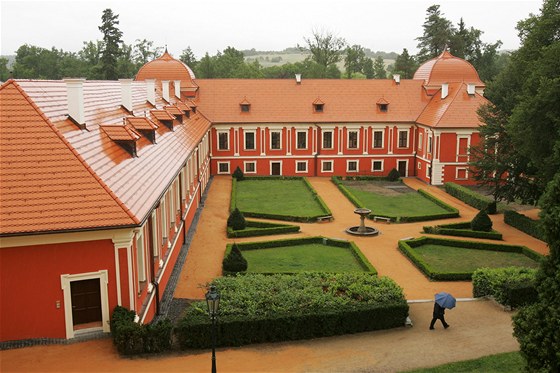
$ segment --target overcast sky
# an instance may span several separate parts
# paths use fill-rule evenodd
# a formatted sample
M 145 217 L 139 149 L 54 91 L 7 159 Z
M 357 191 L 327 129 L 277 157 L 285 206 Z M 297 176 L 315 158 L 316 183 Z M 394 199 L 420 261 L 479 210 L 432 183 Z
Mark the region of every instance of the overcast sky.
M 459 0 L 246 0 L 149 1 L 109 0 L 17 1 L 1 0 L 1 55 L 14 54 L 23 43 L 48 48 L 54 47 L 76 52 L 82 48 L 83 42 L 103 38 L 98 28 L 103 10 L 110 7 L 119 17 L 119 27 L 127 44 L 133 44 L 136 39 L 147 39 L 162 47 L 167 44 L 169 52 L 178 57 L 183 49 L 190 46 L 198 59 L 208 52 L 212 55 L 228 46 L 238 49 L 278 50 L 304 43 L 303 37 L 311 35 L 313 29 L 327 30 L 345 39 L 350 44 L 357 44 L 374 50 L 401 52 L 404 47 L 412 53 L 417 53 L 415 38 L 421 35 L 427 7 L 438 3 L 444 16 L 455 24 L 463 17 L 465 24 L 484 31 L 481 39 L 485 42 L 503 41 L 503 49 L 515 49 L 519 47 L 519 41 L 515 27 L 518 21 L 525 18 L 531 13 L 538 14 L 542 0 L 507 1 Z

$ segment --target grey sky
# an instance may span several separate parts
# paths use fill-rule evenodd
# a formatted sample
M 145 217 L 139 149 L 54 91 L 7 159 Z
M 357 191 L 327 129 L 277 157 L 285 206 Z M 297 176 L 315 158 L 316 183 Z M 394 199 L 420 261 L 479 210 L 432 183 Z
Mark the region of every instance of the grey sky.
M 69 51 L 81 50 L 84 41 L 102 39 L 98 29 L 103 9 L 110 8 L 118 15 L 125 42 L 131 44 L 137 39 L 152 40 L 158 47 L 167 44 L 170 53 L 178 57 L 183 49 L 190 46 L 198 59 L 208 52 L 212 55 L 230 45 L 238 49 L 278 50 L 304 43 L 303 36 L 310 36 L 313 29 L 325 29 L 345 38 L 349 44 L 358 44 L 373 50 L 394 51 L 399 53 L 406 47 L 412 54 L 417 52 L 415 38 L 421 35 L 427 7 L 437 3 L 445 17 L 456 24 L 462 16 L 466 24 L 484 31 L 482 41 L 489 42 L 500 40 L 504 43 L 502 49 L 515 49 L 520 46 L 515 27 L 518 21 L 539 12 L 542 0 L 511 1 L 409 0 L 259 0 L 136 1 L 122 0 L 11 1 L 1 0 L 0 37 L 2 55 L 13 54 L 24 43 L 47 48 L 54 47 Z

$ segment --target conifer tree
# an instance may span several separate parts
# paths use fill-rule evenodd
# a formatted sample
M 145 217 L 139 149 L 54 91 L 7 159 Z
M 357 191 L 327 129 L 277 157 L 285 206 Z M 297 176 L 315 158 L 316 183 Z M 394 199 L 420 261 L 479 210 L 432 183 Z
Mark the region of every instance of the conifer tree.
M 118 79 L 118 59 L 121 54 L 122 33 L 117 26 L 119 24 L 118 15 L 115 15 L 111 9 L 104 9 L 102 17 L 102 23 L 99 29 L 103 34 L 103 46 L 101 56 L 101 68 L 104 79 L 110 80 L 114 80 Z

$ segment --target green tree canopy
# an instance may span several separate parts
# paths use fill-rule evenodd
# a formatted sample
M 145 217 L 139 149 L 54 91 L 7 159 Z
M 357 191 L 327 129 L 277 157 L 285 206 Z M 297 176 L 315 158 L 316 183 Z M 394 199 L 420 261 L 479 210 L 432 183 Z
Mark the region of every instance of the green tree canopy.
M 423 27 L 423 35 L 415 39 L 419 41 L 417 46 L 419 50 L 417 57 L 418 61 L 421 63 L 436 57 L 443 52 L 446 45 L 449 45 L 455 30 L 450 21 L 443 17 L 439 5 L 432 5 L 427 10 L 427 15 Z
M 400 74 L 402 78 L 406 79 L 410 79 L 414 76 L 415 70 L 416 72 L 418 66 L 416 61 L 413 56 L 409 55 L 408 51 L 405 47 L 401 54 L 396 58 L 395 63 L 393 69 L 393 74 Z
M 103 42 L 100 61 L 101 63 L 101 68 L 104 79 L 115 80 L 119 78 L 119 71 L 118 60 L 121 53 L 122 33 L 117 26 L 119 25 L 118 15 L 114 14 L 111 9 L 104 9 L 102 16 L 102 24 L 98 28 L 103 34 Z
M 321 67 L 321 70 L 324 77 L 335 77 L 332 75 L 336 75 L 336 71 L 331 67 L 341 60 L 341 55 L 346 45 L 346 41 L 342 38 L 338 37 L 329 31 L 325 31 L 313 30 L 311 37 L 304 37 L 304 40 L 308 46 L 299 48 L 303 51 L 307 51 L 311 53 L 311 59 Z

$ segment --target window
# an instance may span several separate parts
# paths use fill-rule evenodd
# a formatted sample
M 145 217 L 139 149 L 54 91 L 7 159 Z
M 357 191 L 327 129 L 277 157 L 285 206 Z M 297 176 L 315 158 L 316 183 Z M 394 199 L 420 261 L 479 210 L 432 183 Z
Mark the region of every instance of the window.
M 296 162 L 296 173 L 308 172 L 307 171 L 307 161 L 300 161 Z
M 218 162 L 218 174 L 229 174 L 229 162 Z
M 218 150 L 229 150 L 229 133 L 227 132 L 219 132 L 218 135 Z
M 327 131 L 323 132 L 323 144 L 322 148 L 325 149 L 332 149 L 333 147 L 333 131 Z
M 398 147 L 400 148 L 404 148 L 408 147 L 408 131 L 406 130 L 400 130 L 398 134 Z
M 432 153 L 433 140 L 431 136 L 428 139 L 428 152 L 431 153 Z
M 255 150 L 255 132 L 245 132 L 245 150 Z
M 418 166 L 417 166 L 419 170 L 423 167 L 422 166 L 421 162 L 418 162 Z
M 358 170 L 358 161 L 354 160 L 350 161 L 347 161 L 347 172 L 357 172 Z
M 382 112 L 387 112 L 388 110 L 388 104 L 382 103 L 383 104 L 378 104 L 379 110 Z
M 329 161 L 331 160 L 327 161 L 321 161 L 322 172 L 333 172 L 333 161 Z
M 138 280 L 141 284 L 142 283 L 146 281 L 146 269 L 144 253 L 144 246 L 143 235 L 142 233 L 138 233 L 136 242 L 137 256 L 136 261 L 137 259 L 138 276 Z
M 383 131 L 374 131 L 373 134 L 373 148 L 383 148 Z
M 431 173 L 432 167 L 428 165 L 426 169 L 426 176 L 427 178 L 431 178 Z
M 456 179 L 459 180 L 464 180 L 468 179 L 468 172 L 466 168 L 457 168 L 456 171 Z
M 281 132 L 279 131 L 271 131 L 270 134 L 270 148 L 274 150 L 278 150 L 281 149 Z
M 315 112 L 320 113 L 322 113 L 324 110 L 324 104 L 322 103 L 315 103 L 314 106 Z
M 419 133 L 418 136 L 418 150 L 422 150 L 423 144 L 423 133 Z
M 240 104 L 241 109 L 241 113 L 242 112 L 246 113 L 250 111 L 250 104 Z
M 373 160 L 372 163 L 372 171 L 376 172 L 381 171 L 383 171 L 383 161 L 381 160 Z
M 256 166 L 255 162 L 244 162 L 244 173 L 256 173 Z
M 305 131 L 299 131 L 296 133 L 297 137 L 297 141 L 296 148 L 299 149 L 306 149 L 307 147 L 307 132 Z
M 358 147 L 358 131 L 349 131 L 348 134 L 348 149 L 357 149 Z

